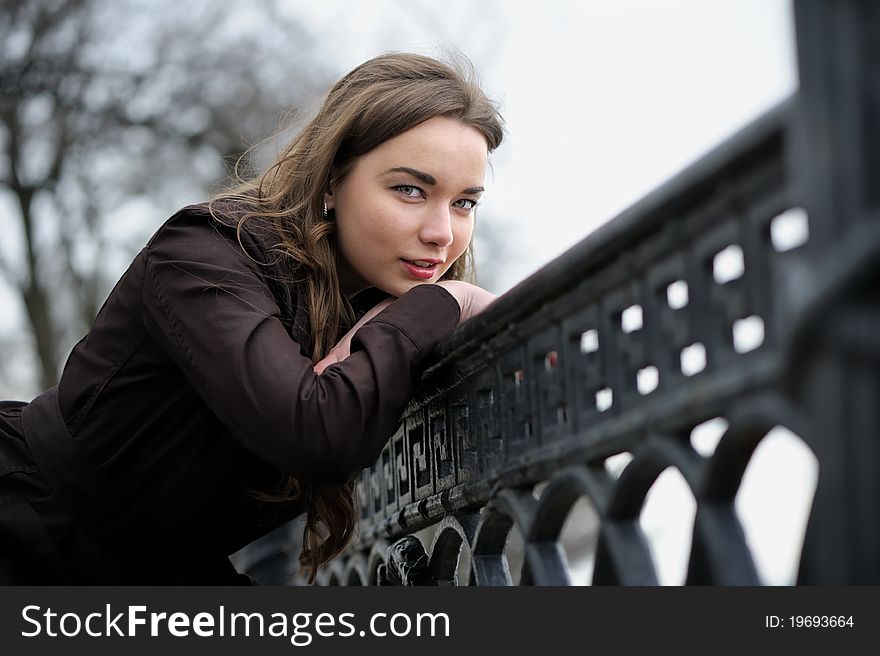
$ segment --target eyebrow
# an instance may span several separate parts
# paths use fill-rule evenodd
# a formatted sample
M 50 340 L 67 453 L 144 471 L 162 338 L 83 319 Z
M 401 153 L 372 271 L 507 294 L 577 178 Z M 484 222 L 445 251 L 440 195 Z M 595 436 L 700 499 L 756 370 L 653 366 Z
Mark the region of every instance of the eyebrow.
M 410 167 L 394 167 L 385 172 L 387 173 L 397 172 L 406 173 L 418 179 L 426 184 L 434 186 L 437 184 L 437 180 L 429 174 Z M 463 190 L 462 193 L 471 194 L 475 194 L 483 192 L 485 190 L 483 186 L 477 186 L 475 187 L 470 187 Z

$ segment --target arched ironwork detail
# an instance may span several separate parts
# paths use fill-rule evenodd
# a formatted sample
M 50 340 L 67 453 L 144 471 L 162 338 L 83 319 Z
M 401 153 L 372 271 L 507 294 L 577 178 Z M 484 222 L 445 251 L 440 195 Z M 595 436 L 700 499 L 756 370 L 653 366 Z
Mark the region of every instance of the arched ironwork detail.
M 345 561 L 343 582 L 347 586 L 365 586 L 368 580 L 365 557 L 359 553 L 352 553 Z
M 476 534 L 480 519 L 479 513 L 471 512 L 446 516 L 440 523 L 431 545 L 429 568 L 439 585 L 451 585 L 462 584 L 458 579 L 458 568 L 462 550 L 467 549 L 470 553 L 475 540 Z M 472 579 L 473 564 L 468 573 L 468 580 Z
M 760 580 L 740 522 L 735 510 L 735 499 L 741 484 L 743 475 L 757 447 L 775 426 L 785 426 L 803 438 L 805 428 L 791 404 L 777 395 L 766 395 L 743 402 L 729 413 L 729 423 L 705 469 L 701 484 L 696 490 L 697 507 L 686 583 L 692 585 L 760 585 Z
M 500 491 L 494 499 L 485 507 L 476 531 L 472 553 L 472 565 L 476 585 L 510 586 L 512 581 L 507 560 L 504 553 L 509 531 L 515 522 L 523 535 L 528 533 L 533 510 L 536 504 L 530 488 L 522 489 L 508 489 Z
M 700 458 L 689 445 L 685 445 L 668 436 L 653 435 L 635 451 L 633 458 L 614 485 L 600 529 L 593 582 L 598 585 L 658 585 L 656 570 L 646 539 L 639 525 L 639 516 L 647 494 L 659 475 L 668 467 L 675 467 L 682 475 L 693 493 L 699 479 Z
M 382 572 L 386 564 L 386 554 L 388 546 L 387 541 L 381 539 L 374 542 L 371 547 L 366 562 L 367 584 L 371 586 L 381 585 Z
M 582 497 L 588 497 L 601 516 L 607 503 L 607 498 L 611 484 L 611 479 L 604 470 L 578 465 L 565 468 L 552 477 L 543 491 L 537 505 L 529 532 L 525 537 L 525 557 L 521 585 L 571 585 L 566 557 L 559 541 L 563 526 L 574 504 Z

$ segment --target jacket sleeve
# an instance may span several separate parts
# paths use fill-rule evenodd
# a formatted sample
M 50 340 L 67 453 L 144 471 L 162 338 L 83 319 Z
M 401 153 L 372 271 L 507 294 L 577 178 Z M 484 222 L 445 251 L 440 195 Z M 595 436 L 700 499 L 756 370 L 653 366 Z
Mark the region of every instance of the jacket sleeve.
M 260 267 L 245 254 L 236 240 L 221 233 L 204 216 L 181 214 L 166 223 L 147 245 L 142 286 L 143 319 L 149 335 L 164 348 L 212 410 L 243 445 L 271 465 L 302 480 L 334 485 L 354 478 L 395 431 L 435 345 L 452 331 L 460 319 L 460 308 L 453 296 L 440 286 L 425 283 L 412 288 L 360 329 L 352 340 L 350 356 L 316 376 L 311 360 L 288 334 L 280 319 L 280 308 L 260 272 Z

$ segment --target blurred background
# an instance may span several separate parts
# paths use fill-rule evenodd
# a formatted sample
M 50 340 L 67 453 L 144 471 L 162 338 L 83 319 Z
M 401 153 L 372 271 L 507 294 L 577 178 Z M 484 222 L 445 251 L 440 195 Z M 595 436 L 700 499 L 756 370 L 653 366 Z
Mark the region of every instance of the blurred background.
M 206 0 L 4 0 L 0 18 L 0 398 L 28 400 L 55 383 L 71 347 L 84 335 L 114 284 L 156 228 L 180 206 L 205 199 L 223 180 L 242 151 L 283 128 L 291 134 L 310 116 L 333 81 L 367 58 L 391 49 L 437 55 L 449 49 L 465 54 L 474 64 L 488 94 L 500 104 L 509 135 L 494 157 L 478 219 L 476 250 L 480 285 L 502 294 L 791 93 L 797 86 L 791 5 L 788 0 L 542 0 L 365 0 L 213 2 Z M 765 570 L 775 583 L 791 580 L 792 543 Z M 791 474 L 809 492 L 812 481 L 808 462 L 801 474 Z M 672 567 L 663 582 L 673 582 L 682 574 Z M 656 529 L 668 533 L 669 516 Z

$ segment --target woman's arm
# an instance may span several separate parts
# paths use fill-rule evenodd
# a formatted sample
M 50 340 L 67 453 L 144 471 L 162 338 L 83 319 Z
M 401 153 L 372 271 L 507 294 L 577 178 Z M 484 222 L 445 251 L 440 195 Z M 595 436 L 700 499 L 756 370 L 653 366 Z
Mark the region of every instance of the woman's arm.
M 325 357 L 312 368 L 316 374 L 321 374 L 329 366 L 342 361 L 350 355 L 351 345 L 351 341 L 355 334 L 361 327 L 372 319 L 394 301 L 397 297 L 392 297 L 379 302 L 372 308 L 366 312 L 363 316 L 328 353 Z
M 203 215 L 184 212 L 167 223 L 148 245 L 142 289 L 143 319 L 150 336 L 163 347 L 215 414 L 223 421 L 234 437 L 268 463 L 303 480 L 330 484 L 348 481 L 373 459 L 396 429 L 435 345 L 453 330 L 460 318 L 460 306 L 450 292 L 437 285 L 418 285 L 380 311 L 351 337 L 351 355 L 317 375 L 309 358 L 287 332 L 280 319 L 280 310 L 257 266 L 241 250 L 234 233 L 224 234 Z
M 441 281 L 436 284 L 447 290 L 457 301 L 461 310 L 461 322 L 483 311 L 495 300 L 497 296 L 477 286 L 461 281 Z M 350 353 L 351 339 L 360 328 L 396 299 L 392 298 L 382 301 L 368 311 L 346 334 L 320 362 L 315 365 L 314 370 L 319 375 L 329 366 L 345 359 Z

